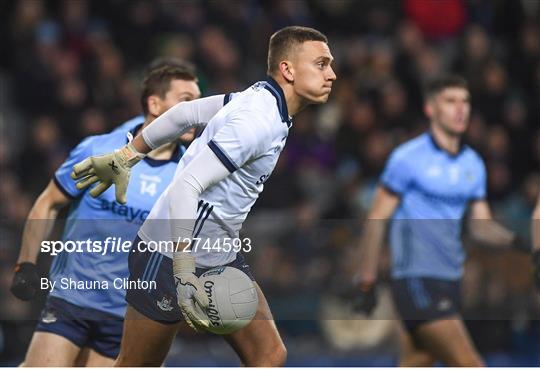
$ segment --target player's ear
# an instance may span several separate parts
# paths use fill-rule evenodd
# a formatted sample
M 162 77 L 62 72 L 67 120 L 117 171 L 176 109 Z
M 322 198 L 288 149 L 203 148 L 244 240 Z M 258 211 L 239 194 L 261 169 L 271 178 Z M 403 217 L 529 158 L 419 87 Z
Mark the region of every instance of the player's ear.
M 423 109 L 426 116 L 431 119 L 433 117 L 434 113 L 434 109 L 431 100 L 426 100 L 428 101 L 425 101 Z
M 285 80 L 289 82 L 294 82 L 294 70 L 290 61 L 281 61 L 279 65 L 280 71 Z
M 152 95 L 147 98 L 148 110 L 149 114 L 150 114 L 155 117 L 159 116 L 161 112 L 160 100 L 161 100 L 158 96 L 154 95 Z

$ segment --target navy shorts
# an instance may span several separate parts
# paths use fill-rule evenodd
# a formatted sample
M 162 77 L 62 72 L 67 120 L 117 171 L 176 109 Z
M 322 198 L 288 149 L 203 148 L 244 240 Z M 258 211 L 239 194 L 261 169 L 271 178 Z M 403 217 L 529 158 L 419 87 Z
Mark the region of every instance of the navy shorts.
M 176 287 L 174 282 L 173 273 L 172 259 L 158 252 L 144 251 L 140 251 L 140 248 L 135 246 L 142 242 L 138 236 L 133 243 L 131 251 L 129 254 L 129 281 L 146 281 L 150 282 L 155 281 L 155 288 L 143 289 L 128 289 L 126 292 L 126 301 L 140 313 L 152 320 L 165 324 L 174 324 L 184 320 L 177 302 Z M 246 263 L 243 255 L 238 253 L 235 260 L 225 265 L 236 268 L 242 271 L 255 281 L 250 266 Z M 197 268 L 195 273 L 198 277 L 209 269 Z
M 459 313 L 461 307 L 460 286 L 460 281 L 446 280 L 431 278 L 401 278 L 392 280 L 392 290 L 395 305 L 407 330 L 412 333 L 421 325 L 431 321 L 443 319 Z
M 36 328 L 36 331 L 52 333 L 64 337 L 81 348 L 88 347 L 105 356 L 114 359 L 118 356 L 122 336 L 123 326 L 123 319 L 94 309 L 81 307 L 70 303 L 62 299 L 49 296 L 47 300 Z

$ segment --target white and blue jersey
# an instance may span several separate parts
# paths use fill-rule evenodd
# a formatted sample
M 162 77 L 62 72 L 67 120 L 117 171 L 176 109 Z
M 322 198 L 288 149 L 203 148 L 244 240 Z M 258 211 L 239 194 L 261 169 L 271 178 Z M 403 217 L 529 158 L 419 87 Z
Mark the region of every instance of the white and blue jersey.
M 157 160 L 147 157 L 132 169 L 129 186 L 127 192 L 128 204 L 122 205 L 116 202 L 114 188 L 110 188 L 97 198 L 93 198 L 87 190 L 77 190 L 75 182 L 70 176 L 73 165 L 88 157 L 108 153 L 127 143 L 126 130 L 118 129 L 110 133 L 87 138 L 72 150 L 68 158 L 56 172 L 54 178 L 55 183 L 64 194 L 73 200 L 71 205 L 62 236 L 62 241 L 101 241 L 102 247 L 107 237 L 114 237 L 116 242 L 133 242 L 139 228 L 146 218 L 155 202 L 173 178 L 178 161 L 185 151 L 184 146 L 179 146 L 170 160 Z M 116 288 L 122 284 L 113 285 L 114 279 L 128 279 L 128 252 L 112 251 L 110 242 L 109 249 L 101 252 L 88 252 L 86 245 L 82 248 L 83 252 L 62 252 L 54 259 L 50 272 L 50 279 L 56 282 L 56 286 L 51 292 L 51 296 L 66 300 L 75 305 L 103 311 L 123 318 L 126 304 L 124 300 L 125 292 L 124 288 Z M 62 288 L 62 281 L 108 281 L 108 290 L 96 288 L 84 289 Z M 132 135 L 140 128 L 140 124 L 132 129 Z
M 485 199 L 486 193 L 486 172 L 484 164 L 479 155 L 470 147 L 463 145 L 457 154 L 453 155 L 440 148 L 430 133 L 426 133 L 403 144 L 393 151 L 380 180 L 383 187 L 400 196 L 400 203 L 393 216 L 390 228 L 390 245 L 392 253 L 392 276 L 396 278 L 417 277 L 431 277 L 457 281 L 461 277 L 465 255 L 461 242 L 462 220 L 470 201 Z
M 202 240 L 210 240 L 211 245 L 225 239 L 238 239 L 242 225 L 272 172 L 285 145 L 292 122 L 289 116 L 283 91 L 277 82 L 270 77 L 265 81 L 260 81 L 243 91 L 225 97 L 225 106 L 210 120 L 199 138 L 192 143 L 178 165 L 177 176 L 206 145 L 210 148 L 231 174 L 216 184 L 208 188 L 200 195 L 198 214 L 192 237 Z M 159 199 L 138 234 L 144 242 L 178 240 L 172 236 L 170 222 L 162 220 L 169 219 L 170 207 L 174 206 L 171 193 L 176 190 L 174 186 L 169 186 Z M 227 264 L 235 260 L 237 251 L 231 250 L 203 250 L 192 245 L 191 252 L 195 255 L 197 267 L 206 268 Z M 170 258 L 173 254 L 165 250 L 158 250 Z

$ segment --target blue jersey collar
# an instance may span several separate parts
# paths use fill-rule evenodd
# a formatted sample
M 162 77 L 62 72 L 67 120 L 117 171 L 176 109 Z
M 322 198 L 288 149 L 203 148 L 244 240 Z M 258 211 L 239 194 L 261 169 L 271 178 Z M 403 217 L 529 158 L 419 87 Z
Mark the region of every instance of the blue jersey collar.
M 452 157 L 457 157 L 461 154 L 462 154 L 466 146 L 463 141 L 464 140 L 460 140 L 460 143 L 459 148 L 457 153 L 453 153 L 445 149 L 437 143 L 437 142 L 431 130 L 430 129 L 427 133 L 428 137 L 429 137 L 430 141 L 435 149 L 441 151 L 445 152 L 447 154 Z
M 281 87 L 271 76 L 267 76 L 266 82 L 263 87 L 266 89 L 275 97 L 282 121 L 287 124 L 289 128 L 292 126 L 292 120 L 289 115 L 286 100 L 283 91 Z
M 154 159 L 147 156 L 143 159 L 147 164 L 153 167 L 164 165 L 172 162 L 179 163 L 180 159 L 184 152 L 185 154 L 186 148 L 182 145 L 178 143 L 176 149 L 170 159 L 166 160 Z M 137 133 L 142 127 L 144 123 L 141 123 L 133 128 L 129 133 L 134 137 L 135 137 Z M 129 138 L 126 138 L 126 141 L 129 142 Z

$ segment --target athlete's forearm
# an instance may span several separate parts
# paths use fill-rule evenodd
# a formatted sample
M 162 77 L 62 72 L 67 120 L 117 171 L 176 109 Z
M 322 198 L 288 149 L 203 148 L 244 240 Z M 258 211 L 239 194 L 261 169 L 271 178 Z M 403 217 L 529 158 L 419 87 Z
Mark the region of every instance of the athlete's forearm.
M 170 217 L 172 238 L 174 242 L 186 239 L 191 239 L 196 218 L 199 196 L 208 188 L 222 180 L 230 174 L 228 170 L 207 145 L 182 171 L 173 182 L 171 190 L 171 198 L 169 211 Z M 183 249 L 184 244 L 180 244 L 179 248 Z
M 41 242 L 49 237 L 57 217 L 59 209 L 65 204 L 55 202 L 45 191 L 36 201 L 27 218 L 23 231 L 20 251 L 17 263 L 28 262 L 36 264 L 40 248 Z
M 387 223 L 398 206 L 401 199 L 397 194 L 390 192 L 386 187 L 379 185 L 376 190 L 372 208 L 369 213 L 367 218 L 359 245 L 359 261 L 360 265 L 359 276 L 362 282 L 366 284 L 374 283 L 376 281 L 379 256 L 385 234 Z
M 190 101 L 181 102 L 174 106 L 156 119 L 153 123 L 147 126 L 136 138 L 133 143 L 136 150 L 141 153 L 145 154 L 159 147 L 164 144 L 177 139 L 180 135 L 193 126 L 204 125 L 223 107 L 224 95 L 217 95 Z
M 381 219 L 368 219 L 365 223 L 364 229 L 360 240 L 359 247 L 360 273 L 361 282 L 371 284 L 369 283 L 374 283 L 377 277 L 379 256 L 383 241 L 387 224 L 387 220 Z
M 476 219 L 472 221 L 471 228 L 471 235 L 474 240 L 494 246 L 499 247 L 507 247 L 512 245 L 516 240 L 516 235 L 511 231 L 492 219 Z

